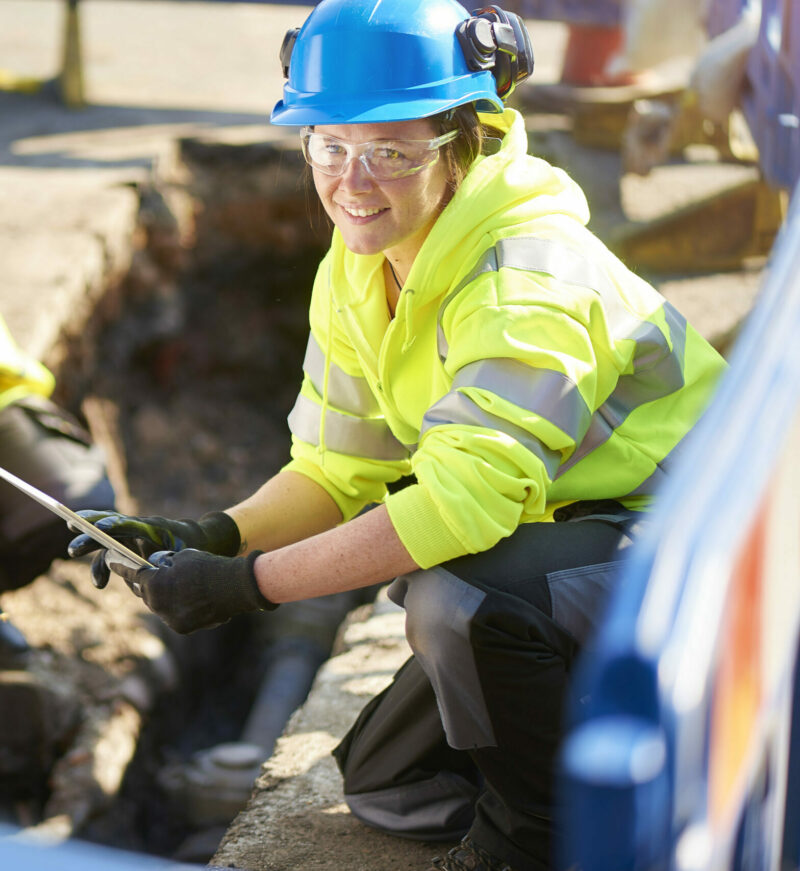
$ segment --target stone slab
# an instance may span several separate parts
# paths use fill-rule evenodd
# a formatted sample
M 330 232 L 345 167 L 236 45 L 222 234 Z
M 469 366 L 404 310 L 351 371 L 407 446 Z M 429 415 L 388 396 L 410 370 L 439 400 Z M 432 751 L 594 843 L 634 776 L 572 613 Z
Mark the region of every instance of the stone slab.
M 266 762 L 247 808 L 234 820 L 211 862 L 213 866 L 263 871 L 346 869 L 350 871 L 403 871 L 426 868 L 431 857 L 446 850 L 449 845 L 414 842 L 393 837 L 368 828 L 353 817 L 344 802 L 341 779 L 331 752 L 346 732 L 365 703 L 384 688 L 411 653 L 404 635 L 404 612 L 380 594 L 371 617 L 351 625 L 344 635 L 344 652 L 330 659 L 321 669 L 306 703 L 292 718 L 272 757 Z

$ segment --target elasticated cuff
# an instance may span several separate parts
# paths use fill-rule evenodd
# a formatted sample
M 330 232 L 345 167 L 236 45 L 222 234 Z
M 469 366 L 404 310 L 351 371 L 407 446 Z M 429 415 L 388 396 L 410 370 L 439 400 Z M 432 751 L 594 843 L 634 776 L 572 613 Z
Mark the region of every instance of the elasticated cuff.
M 199 520 L 198 523 L 206 537 L 208 543 L 207 548 L 209 552 L 224 556 L 233 557 L 238 555 L 241 544 L 241 540 L 239 528 L 231 516 L 222 511 L 205 513 Z
M 429 494 L 420 484 L 413 484 L 387 497 L 386 504 L 390 519 L 401 541 L 417 564 L 422 568 L 427 568 L 466 554 L 470 551 L 461 543 L 446 525 Z
M 259 550 L 254 550 L 242 559 L 247 569 L 245 573 L 247 580 L 249 589 L 252 594 L 252 602 L 253 606 L 252 610 L 275 610 L 280 605 L 266 598 L 261 592 L 255 576 L 255 561 L 264 552 Z

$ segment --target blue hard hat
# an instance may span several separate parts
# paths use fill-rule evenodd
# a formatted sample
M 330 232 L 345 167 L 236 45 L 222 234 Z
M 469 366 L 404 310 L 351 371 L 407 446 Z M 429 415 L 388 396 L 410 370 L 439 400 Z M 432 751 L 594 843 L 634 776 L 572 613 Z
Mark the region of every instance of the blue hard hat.
M 299 31 L 289 31 L 280 55 L 288 78 L 283 97 L 272 110 L 271 121 L 277 125 L 339 124 L 399 121 L 427 117 L 474 101 L 479 111 L 500 112 L 504 107 L 491 69 L 470 67 L 456 30 L 471 16 L 457 0 L 322 0 Z

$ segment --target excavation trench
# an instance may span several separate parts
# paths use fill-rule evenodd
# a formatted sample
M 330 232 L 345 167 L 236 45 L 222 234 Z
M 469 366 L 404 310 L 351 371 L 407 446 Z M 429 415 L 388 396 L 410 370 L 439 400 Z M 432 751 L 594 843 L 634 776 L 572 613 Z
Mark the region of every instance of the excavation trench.
M 73 336 L 58 375 L 60 401 L 82 416 L 106 452 L 121 511 L 188 518 L 238 502 L 281 467 L 288 457 L 287 414 L 295 399 L 306 341 L 308 298 L 328 229 L 310 213 L 297 153 L 266 146 L 220 146 L 194 140 L 182 142 L 172 173 L 141 193 L 140 223 L 132 269 L 120 285 L 111 289 L 80 333 Z M 262 760 L 269 755 L 288 718 L 307 693 L 316 671 L 333 650 L 342 623 L 370 594 L 347 594 L 286 606 L 273 613 L 238 618 L 218 629 L 180 637 L 151 616 L 116 577 L 103 592 L 90 586 L 87 563 L 62 562 L 29 587 L 12 594 L 8 608 L 34 645 L 27 671 L 10 678 L 20 725 L 3 760 L 2 819 L 59 837 L 72 835 L 133 850 L 193 861 L 208 861 L 231 819 L 244 804 Z

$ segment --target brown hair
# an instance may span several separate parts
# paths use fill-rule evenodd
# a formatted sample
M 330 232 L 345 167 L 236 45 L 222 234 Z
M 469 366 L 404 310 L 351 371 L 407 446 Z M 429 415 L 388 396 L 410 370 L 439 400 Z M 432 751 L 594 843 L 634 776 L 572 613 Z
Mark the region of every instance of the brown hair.
M 481 122 L 473 103 L 469 103 L 458 107 L 452 111 L 431 117 L 437 136 L 455 129 L 459 131 L 460 135 L 442 148 L 442 155 L 447 163 L 450 193 L 451 197 L 463 181 L 472 163 L 485 149 L 489 140 L 502 139 L 504 135 L 502 131 Z

